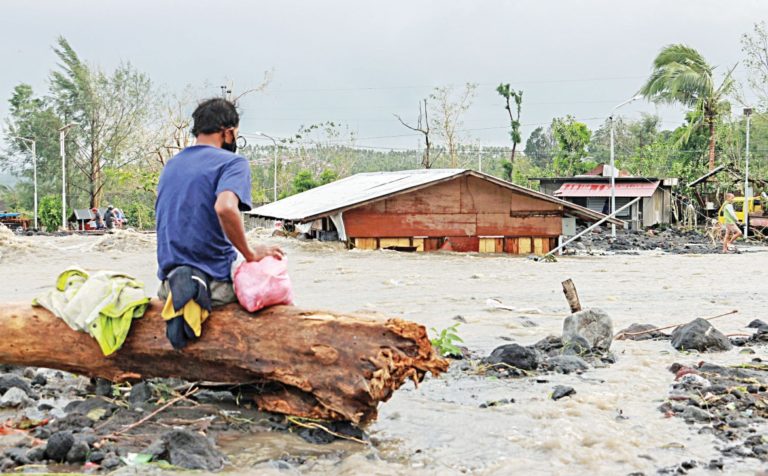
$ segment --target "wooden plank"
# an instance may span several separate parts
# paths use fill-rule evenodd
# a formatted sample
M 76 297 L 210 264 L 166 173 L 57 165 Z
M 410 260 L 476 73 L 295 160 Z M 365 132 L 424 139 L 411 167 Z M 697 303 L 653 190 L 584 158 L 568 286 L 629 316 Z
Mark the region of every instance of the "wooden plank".
M 355 248 L 366 250 L 377 250 L 377 240 L 374 238 L 354 238 Z
M 504 238 L 498 238 L 498 237 L 494 239 L 495 241 L 494 252 L 497 253 L 502 253 L 504 249 Z
M 453 251 L 462 252 L 479 252 L 479 237 L 472 237 L 452 236 L 446 238 L 450 240 L 452 247 Z
M 479 246 L 478 251 L 481 253 L 495 253 L 495 238 L 479 238 Z
M 519 254 L 519 239 L 514 237 L 504 239 L 506 243 L 505 252 L 511 254 Z
M 410 238 L 399 238 L 379 238 L 379 248 L 384 249 L 390 247 L 406 247 L 411 246 Z
M 542 256 L 544 254 L 543 249 L 543 239 L 538 237 L 537 238 L 533 238 L 533 250 L 534 254 L 538 256 Z
M 531 238 L 527 237 L 522 237 L 518 239 L 519 247 L 518 254 L 523 255 L 527 255 L 531 254 L 532 249 L 531 248 Z
M 412 242 L 413 244 L 414 245 L 411 245 L 416 247 L 416 251 L 421 252 L 425 251 L 424 250 L 424 238 L 413 238 Z
M 439 250 L 439 249 L 442 244 L 442 239 L 440 238 L 425 238 L 424 241 L 424 251 L 434 251 Z
M 365 213 L 356 209 L 348 211 L 344 215 L 345 228 L 349 236 L 364 237 L 397 238 L 408 236 L 429 236 L 434 237 L 457 236 L 476 236 L 476 215 L 470 214 L 385 214 Z
M 533 217 L 512 217 L 507 213 L 486 213 L 477 215 L 477 234 L 481 236 L 556 236 L 562 234 L 562 220 L 560 216 Z

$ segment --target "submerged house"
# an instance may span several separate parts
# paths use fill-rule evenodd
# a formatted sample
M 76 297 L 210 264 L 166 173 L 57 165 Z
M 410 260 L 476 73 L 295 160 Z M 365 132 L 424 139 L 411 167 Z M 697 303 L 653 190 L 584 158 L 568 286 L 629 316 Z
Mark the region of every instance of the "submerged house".
M 603 214 L 475 171 L 459 169 L 421 169 L 391 172 L 361 173 L 257 208 L 248 213 L 250 225 L 275 221 L 321 239 L 336 239 L 347 242 L 349 246 L 364 249 L 409 249 L 415 251 L 446 249 L 456 251 L 524 254 L 545 254 L 557 246 L 559 238 L 565 234 L 573 234 L 576 220 L 594 222 L 604 218 Z M 623 225 L 620 220 L 613 220 L 614 224 Z
M 618 169 L 612 170 L 610 166 L 602 164 L 586 174 L 572 177 L 538 178 L 530 179 L 540 183 L 540 190 L 547 194 L 601 213 L 608 213 L 611 194 L 611 173 L 614 173 L 616 205 L 617 210 L 639 197 L 639 201 L 617 214 L 617 218 L 626 221 L 631 229 L 635 230 L 660 224 L 672 224 L 674 201 L 671 189 L 679 184 L 677 178 L 661 178 L 632 176 Z

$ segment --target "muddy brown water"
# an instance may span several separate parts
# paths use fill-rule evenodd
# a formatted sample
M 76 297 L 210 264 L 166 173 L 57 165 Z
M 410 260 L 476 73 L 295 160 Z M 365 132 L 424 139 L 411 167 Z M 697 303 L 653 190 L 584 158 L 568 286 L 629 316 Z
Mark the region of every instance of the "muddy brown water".
M 667 342 L 617 342 L 612 345 L 619 362 L 609 367 L 591 370 L 582 375 L 547 375 L 543 384 L 532 378 L 501 380 L 459 370 L 460 362 L 444 378 L 429 378 L 417 388 L 408 383 L 380 408 L 379 420 L 369 428 L 371 447 L 343 441 L 323 446 L 307 444 L 293 434 L 270 433 L 226 435 L 218 441 L 231 460 L 229 471 L 238 474 L 559 474 L 625 474 L 638 471 L 648 473 L 689 460 L 705 462 L 720 456 L 714 436 L 701 434 L 678 418 L 665 418 L 657 409 L 667 395 L 673 376 L 665 368 L 674 362 L 693 363 L 703 357 L 676 353 Z M 612 316 L 616 331 L 634 322 L 668 325 L 738 309 L 740 313 L 713 322 L 724 333 L 746 332 L 745 325 L 754 318 L 765 318 L 765 273 L 768 253 L 754 252 L 732 255 L 669 255 L 651 252 L 635 256 L 567 257 L 555 263 L 539 263 L 521 257 L 345 251 L 334 245 L 269 238 L 286 248 L 298 306 L 346 311 L 369 311 L 410 319 L 438 329 L 463 321 L 458 330 L 468 348 L 482 356 L 510 340 L 526 345 L 550 334 L 559 335 L 567 307 L 559 283 L 568 278 L 575 280 L 583 305 L 603 308 Z M 0 263 L 2 301 L 28 300 L 52 285 L 59 271 L 75 263 L 88 269 L 114 269 L 131 273 L 144 281 L 150 294 L 156 289 L 154 248 L 142 241 L 139 246 L 120 245 L 130 250 L 95 251 L 96 237 L 26 237 L 35 251 L 16 255 L 4 251 Z M 738 350 L 706 356 L 707 361 L 723 364 L 744 363 L 755 357 L 768 358 L 767 349 L 756 347 L 756 355 L 741 355 Z M 752 474 L 765 466 L 755 459 L 728 458 L 724 474 Z M 554 402 L 547 395 L 557 384 L 574 386 L 575 396 Z M 514 403 L 480 409 L 483 402 L 514 398 Z M 486 301 L 496 299 L 515 311 L 493 309 Z

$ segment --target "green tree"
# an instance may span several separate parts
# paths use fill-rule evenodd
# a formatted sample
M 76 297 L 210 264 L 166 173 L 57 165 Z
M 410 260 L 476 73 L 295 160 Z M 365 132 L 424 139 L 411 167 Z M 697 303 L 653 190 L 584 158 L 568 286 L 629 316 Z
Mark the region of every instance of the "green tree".
M 306 170 L 302 170 L 296 174 L 292 182 L 292 189 L 294 193 L 300 193 L 309 190 L 318 186 L 318 184 L 315 180 L 310 171 Z
M 510 137 L 513 143 L 510 158 L 508 171 L 505 165 L 505 174 L 511 182 L 512 179 L 515 161 L 515 156 L 517 144 L 521 143 L 520 124 L 521 106 L 522 102 L 523 90 L 516 91 L 512 89 L 509 83 L 502 83 L 496 89 L 497 93 L 505 99 L 505 108 L 508 114 L 510 122 Z M 513 113 L 511 102 L 515 102 L 515 113 Z
M 746 57 L 744 62 L 748 69 L 750 74 L 748 80 L 750 85 L 759 98 L 762 111 L 768 110 L 768 28 L 765 21 L 763 21 L 755 24 L 752 34 L 746 33 L 742 36 L 742 51 Z
M 639 92 L 646 98 L 657 103 L 680 104 L 691 109 L 693 113 L 685 134 L 680 137 L 681 143 L 687 143 L 693 131 L 705 125 L 708 129 L 709 139 L 709 170 L 714 169 L 716 144 L 715 126 L 718 118 L 729 111 L 730 106 L 725 97 L 734 90 L 734 81 L 732 77 L 733 67 L 728 71 L 719 86 L 715 85 L 714 67 L 708 64 L 701 54 L 693 48 L 680 44 L 672 44 L 663 48 L 654 61 L 652 73 Z
M 147 151 L 142 149 L 142 141 L 140 135 L 143 131 L 142 125 L 149 120 L 152 97 L 151 82 L 147 76 L 139 72 L 128 63 L 119 65 L 110 75 L 83 62 L 65 38 L 59 37 L 54 51 L 59 60 L 59 69 L 51 73 L 51 93 L 56 110 L 67 122 L 74 121 L 79 125 L 69 133 L 79 145 L 78 152 L 70 157 L 75 170 L 85 180 L 77 180 L 72 183 L 86 193 L 91 207 L 100 206 L 105 192 L 106 177 L 105 168 L 119 168 L 137 161 L 144 157 Z
M 57 195 L 48 195 L 41 198 L 39 205 L 39 220 L 40 224 L 46 231 L 51 232 L 60 228 L 62 224 L 61 219 L 61 214 L 62 206 L 61 197 Z
M 552 133 L 551 127 L 546 128 L 539 126 L 531 132 L 526 142 L 524 152 L 526 156 L 530 157 L 533 164 L 539 167 L 547 167 L 551 165 L 554 156 L 555 142 Z
M 319 185 L 325 185 L 333 182 L 338 179 L 338 174 L 334 171 L 330 169 L 326 169 L 320 174 L 319 181 Z
M 586 124 L 576 121 L 573 116 L 568 115 L 564 118 L 555 118 L 552 123 L 552 130 L 553 136 L 556 142 L 556 148 L 554 160 L 554 167 L 557 174 L 568 176 L 578 174 L 587 171 L 588 165 L 584 163 L 584 159 L 587 155 L 587 148 L 590 141 L 591 133 Z

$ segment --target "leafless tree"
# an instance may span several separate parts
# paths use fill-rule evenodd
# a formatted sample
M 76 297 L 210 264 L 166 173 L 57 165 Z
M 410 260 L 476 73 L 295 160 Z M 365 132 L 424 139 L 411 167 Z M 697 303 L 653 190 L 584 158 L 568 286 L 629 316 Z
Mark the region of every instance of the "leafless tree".
M 399 115 L 395 114 L 394 115 L 402 125 L 412 130 L 420 133 L 424 135 L 425 144 L 425 148 L 422 159 L 422 166 L 426 169 L 430 169 L 439 155 L 439 153 L 433 158 L 431 153 L 432 147 L 432 143 L 430 137 L 431 132 L 428 114 L 428 106 L 427 99 L 424 99 L 419 102 L 419 112 L 415 126 L 406 123 Z
M 445 86 L 435 88 L 430 96 L 432 100 L 432 112 L 437 127 L 436 132 L 438 136 L 442 138 L 449 155 L 451 167 L 454 168 L 458 167 L 458 147 L 461 140 L 460 132 L 462 124 L 462 116 L 470 107 L 474 98 L 477 85 L 472 83 L 466 83 L 462 89 L 457 93 L 454 86 Z

